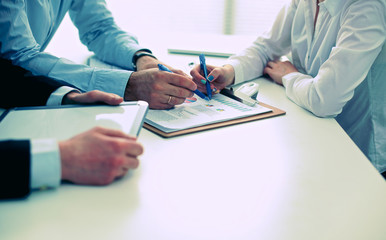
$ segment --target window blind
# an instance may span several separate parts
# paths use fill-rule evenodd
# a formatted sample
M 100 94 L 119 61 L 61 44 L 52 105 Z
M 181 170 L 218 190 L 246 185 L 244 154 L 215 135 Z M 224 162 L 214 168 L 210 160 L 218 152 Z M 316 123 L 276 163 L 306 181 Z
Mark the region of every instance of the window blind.
M 119 25 L 131 32 L 139 33 L 145 31 L 159 31 L 177 33 L 193 33 L 195 32 L 217 34 L 242 35 L 256 35 L 270 28 L 277 14 L 287 0 L 198 0 L 193 1 L 183 0 L 176 1 L 172 0 L 155 1 L 153 0 L 107 0 L 108 6 Z

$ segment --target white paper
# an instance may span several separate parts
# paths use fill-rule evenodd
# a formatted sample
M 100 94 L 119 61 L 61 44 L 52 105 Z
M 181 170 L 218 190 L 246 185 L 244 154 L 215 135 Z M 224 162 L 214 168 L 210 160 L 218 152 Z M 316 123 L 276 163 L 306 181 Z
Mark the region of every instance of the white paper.
M 195 95 L 194 97 L 186 100 L 182 105 L 178 105 L 171 109 L 167 110 L 149 110 L 145 122 L 167 133 L 209 124 L 246 117 L 272 111 L 271 109 L 258 105 L 251 107 L 225 96 L 221 94 L 215 94 L 211 101 L 206 101 Z

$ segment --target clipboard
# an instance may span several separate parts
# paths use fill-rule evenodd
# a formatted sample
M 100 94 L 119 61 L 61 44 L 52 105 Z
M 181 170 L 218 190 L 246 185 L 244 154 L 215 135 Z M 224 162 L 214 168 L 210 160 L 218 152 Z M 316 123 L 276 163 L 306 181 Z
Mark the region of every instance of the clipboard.
M 287 112 L 272 106 L 260 102 L 257 104 L 270 110 L 269 112 L 266 112 L 243 117 L 233 118 L 213 123 L 210 122 L 199 125 L 201 126 L 196 126 L 168 132 L 164 131 L 160 128 L 155 123 L 150 121 L 146 118 L 143 126 L 148 130 L 162 137 L 167 138 L 188 134 L 207 130 L 248 122 L 257 120 L 269 118 L 277 116 L 283 115 Z M 87 64 L 91 66 L 110 69 L 119 69 L 121 68 L 106 63 L 97 59 L 94 55 L 88 59 Z M 235 96 L 228 96 L 226 97 L 235 101 L 241 101 Z M 157 111 L 167 111 L 165 110 L 154 110 Z M 225 96 L 225 92 L 224 94 L 219 94 Z M 153 110 L 150 110 L 150 114 Z
M 176 130 L 168 131 L 163 130 L 155 124 L 151 122 L 147 119 L 145 119 L 144 127 L 150 131 L 160 136 L 165 138 L 169 138 L 189 134 L 204 131 L 217 128 L 234 125 L 258 120 L 270 118 L 286 114 L 286 112 L 280 109 L 261 102 L 259 102 L 258 105 L 271 110 L 265 112 L 247 116 L 234 118 L 225 120 L 221 120 L 217 122 L 211 123 L 204 123 L 199 126 L 188 128 Z M 167 111 L 165 110 L 156 110 L 159 111 Z M 228 99 L 229 97 L 224 96 Z M 236 101 L 232 99 L 231 101 Z
M 10 139 L 45 138 L 54 138 L 60 140 L 65 140 L 90 129 L 97 126 L 120 130 L 132 136 L 138 136 L 143 125 L 146 114 L 148 110 L 148 103 L 143 101 L 135 101 L 131 102 L 124 102 L 117 106 L 103 105 L 68 105 L 49 107 L 50 106 L 34 107 L 23 107 L 10 109 L 3 113 L 0 118 L 0 140 Z

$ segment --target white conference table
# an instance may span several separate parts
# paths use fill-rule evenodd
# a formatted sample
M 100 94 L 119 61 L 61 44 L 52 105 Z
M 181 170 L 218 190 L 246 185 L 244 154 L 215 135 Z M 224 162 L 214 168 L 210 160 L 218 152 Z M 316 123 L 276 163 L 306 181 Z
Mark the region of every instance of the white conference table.
M 162 138 L 145 129 L 140 132 L 139 141 L 145 146 L 145 153 L 140 157 L 141 163 L 140 167 L 125 177 L 106 187 L 78 186 L 66 184 L 57 189 L 32 193 L 26 200 L 0 201 L 0 240 L 33 239 L 125 239 L 146 240 L 257 239 L 271 240 L 294 239 L 330 240 L 355 239 L 386 239 L 386 182 L 340 127 L 335 120 L 318 118 L 288 100 L 282 87 L 262 78 L 257 80 L 260 85 L 259 100 L 287 111 L 286 115 L 167 139 Z M 168 62 L 186 64 L 192 57 L 168 55 Z M 223 60 L 207 59 L 209 63 Z

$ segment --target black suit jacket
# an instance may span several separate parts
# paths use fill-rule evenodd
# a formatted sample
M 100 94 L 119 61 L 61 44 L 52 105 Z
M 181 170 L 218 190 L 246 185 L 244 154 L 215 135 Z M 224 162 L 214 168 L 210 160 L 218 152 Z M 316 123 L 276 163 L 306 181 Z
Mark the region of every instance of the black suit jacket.
M 65 82 L 42 76 L 34 76 L 28 71 L 20 67 L 13 65 L 9 60 L 1 59 L 0 57 L 0 72 L 1 76 L 0 85 L 0 108 L 8 108 L 28 106 L 40 106 L 45 105 L 51 93 L 61 86 L 66 86 L 75 87 Z
M 0 82 L 0 108 L 8 108 L 26 106 L 34 106 L 45 105 L 51 93 L 60 87 L 65 85 L 70 86 L 69 84 L 41 76 L 32 76 L 31 73 L 19 67 L 15 66 L 8 60 L 0 59 L 0 72 L 2 75 Z M 26 197 L 30 191 L 30 140 L 21 140 L 19 141 L 0 141 L 0 199 Z
M 19 140 L 17 141 L 1 141 L 0 144 L 0 199 L 14 198 L 18 198 L 25 197 L 29 194 L 30 190 L 30 140 Z

